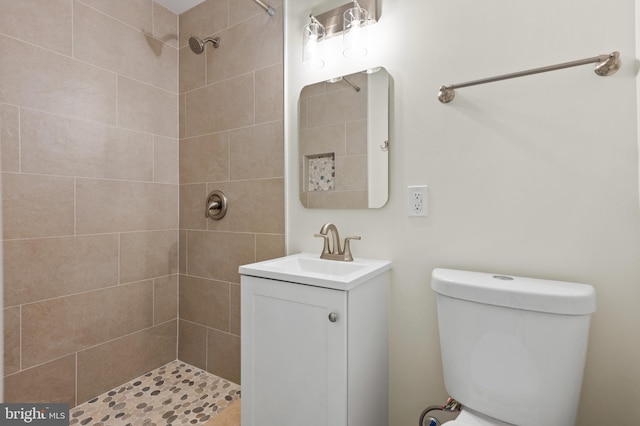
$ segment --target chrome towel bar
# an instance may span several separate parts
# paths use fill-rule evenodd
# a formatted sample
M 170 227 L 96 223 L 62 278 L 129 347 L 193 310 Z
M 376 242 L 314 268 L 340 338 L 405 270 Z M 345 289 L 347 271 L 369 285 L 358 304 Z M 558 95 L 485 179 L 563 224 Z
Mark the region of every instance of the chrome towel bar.
M 610 54 L 601 55 L 590 58 L 563 63 L 509 74 L 445 86 L 441 86 L 438 94 L 438 98 L 441 103 L 449 103 L 454 99 L 455 95 L 454 89 L 489 83 L 509 79 L 515 78 L 567 68 L 594 63 L 594 72 L 601 76 L 608 76 L 613 74 L 620 68 L 621 64 L 618 51 L 615 51 Z

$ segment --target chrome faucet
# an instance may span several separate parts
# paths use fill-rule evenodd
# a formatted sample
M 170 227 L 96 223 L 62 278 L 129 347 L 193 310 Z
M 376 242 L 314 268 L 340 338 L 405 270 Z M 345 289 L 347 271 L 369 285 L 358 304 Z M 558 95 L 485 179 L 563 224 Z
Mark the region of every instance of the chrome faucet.
M 314 234 L 314 236 L 323 238 L 324 244 L 320 258 L 323 259 L 343 261 L 353 261 L 353 257 L 351 253 L 350 244 L 350 240 L 360 240 L 361 236 L 350 236 L 345 238 L 343 250 L 340 246 L 340 237 L 336 226 L 332 223 L 327 223 L 322 226 L 319 234 Z

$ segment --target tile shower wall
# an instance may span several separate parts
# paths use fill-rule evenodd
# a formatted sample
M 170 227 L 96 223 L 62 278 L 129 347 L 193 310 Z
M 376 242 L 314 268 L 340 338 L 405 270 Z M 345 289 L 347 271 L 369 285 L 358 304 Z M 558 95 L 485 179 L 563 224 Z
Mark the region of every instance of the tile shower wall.
M 0 98 L 4 251 L 4 388 L 6 401 L 66 402 L 74 406 L 128 380 L 176 358 L 178 263 L 178 17 L 150 0 L 120 1 L 88 0 L 25 0 L 0 2 Z
M 180 16 L 179 56 L 180 168 L 179 359 L 236 383 L 240 382 L 240 279 L 237 271 L 239 265 L 284 255 L 283 57 L 283 27 L 281 2 L 273 2 L 278 11 L 274 17 L 269 16 L 251 0 L 208 0 Z M 206 194 L 215 189 L 222 190 L 230 200 L 226 216 L 220 222 L 204 218 Z M 207 43 L 205 54 L 197 55 L 188 48 L 188 38 L 192 35 L 200 37 L 219 36 L 222 42 L 217 50 Z

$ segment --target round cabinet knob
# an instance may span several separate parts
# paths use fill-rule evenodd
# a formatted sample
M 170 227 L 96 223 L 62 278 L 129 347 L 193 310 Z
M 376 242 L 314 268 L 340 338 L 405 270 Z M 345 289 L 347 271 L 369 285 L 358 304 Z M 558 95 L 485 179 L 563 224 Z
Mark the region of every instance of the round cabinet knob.
M 329 314 L 328 317 L 331 322 L 336 322 L 338 319 L 338 315 L 335 313 L 333 312 Z

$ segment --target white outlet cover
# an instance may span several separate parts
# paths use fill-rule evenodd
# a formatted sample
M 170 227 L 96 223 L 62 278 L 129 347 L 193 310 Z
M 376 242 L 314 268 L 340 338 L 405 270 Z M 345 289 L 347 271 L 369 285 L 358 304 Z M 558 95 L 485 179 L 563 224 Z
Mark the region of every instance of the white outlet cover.
M 424 217 L 428 216 L 428 192 L 427 194 L 428 186 L 426 185 L 418 185 L 414 186 L 407 186 L 407 212 L 408 216 L 413 217 Z

